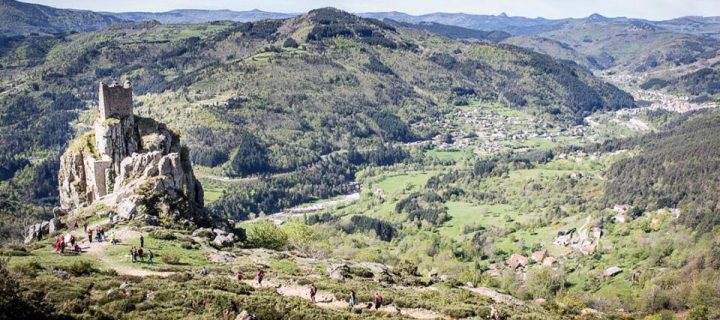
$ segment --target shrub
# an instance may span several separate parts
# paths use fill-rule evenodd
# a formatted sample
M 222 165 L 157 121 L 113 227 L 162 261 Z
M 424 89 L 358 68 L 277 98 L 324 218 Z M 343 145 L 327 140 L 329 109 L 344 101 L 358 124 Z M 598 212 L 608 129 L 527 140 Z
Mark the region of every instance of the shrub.
M 541 268 L 535 269 L 528 273 L 528 279 L 526 285 L 528 292 L 535 298 L 552 299 L 558 291 L 565 286 L 565 274 L 561 271 L 555 271 L 549 268 Z
M 709 312 L 707 307 L 703 305 L 701 306 L 697 306 L 692 308 L 689 313 L 687 320 L 709 320 Z
M 171 232 L 166 230 L 162 230 L 158 229 L 150 233 L 150 236 L 156 239 L 163 240 L 175 240 L 176 236 Z
M 296 48 L 298 47 L 298 43 L 292 38 L 287 38 L 283 44 L 283 47 L 286 48 Z
M 287 234 L 276 226 L 271 222 L 267 220 L 263 220 L 253 225 L 252 227 L 248 228 L 247 235 L 247 244 L 252 247 L 257 248 L 263 248 L 275 250 L 279 250 L 286 246 L 288 242 L 288 238 Z
M 77 261 L 67 267 L 61 269 L 69 273 L 74 276 L 81 276 L 90 275 L 99 271 L 100 270 L 96 269 L 92 263 L 88 261 Z
M 181 260 L 179 256 L 172 254 L 168 253 L 164 253 L 161 257 L 164 262 L 168 264 L 174 265 L 178 265 L 181 264 Z
M 179 273 L 174 273 L 169 276 L 167 278 L 176 282 L 186 282 L 192 280 L 194 276 L 190 273 L 186 272 L 177 272 Z

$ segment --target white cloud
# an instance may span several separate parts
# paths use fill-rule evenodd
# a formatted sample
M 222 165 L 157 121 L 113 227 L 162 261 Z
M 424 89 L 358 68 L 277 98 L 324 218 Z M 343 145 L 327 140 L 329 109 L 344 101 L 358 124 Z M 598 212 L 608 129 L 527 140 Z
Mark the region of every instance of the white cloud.
M 510 15 L 533 17 L 561 18 L 568 17 L 584 17 L 594 13 L 610 16 L 623 16 L 656 19 L 666 19 L 689 15 L 720 16 L 720 0 L 438 0 L 277 0 L 250 1 L 216 0 L 116 0 L 108 1 L 86 0 L 25 0 L 29 2 L 39 3 L 57 7 L 119 12 L 130 11 L 165 11 L 178 8 L 247 10 L 254 9 L 282 12 L 304 12 L 314 8 L 330 6 L 353 12 L 386 11 L 398 11 L 416 14 L 435 12 L 462 12 L 478 14 L 498 14 L 504 12 Z

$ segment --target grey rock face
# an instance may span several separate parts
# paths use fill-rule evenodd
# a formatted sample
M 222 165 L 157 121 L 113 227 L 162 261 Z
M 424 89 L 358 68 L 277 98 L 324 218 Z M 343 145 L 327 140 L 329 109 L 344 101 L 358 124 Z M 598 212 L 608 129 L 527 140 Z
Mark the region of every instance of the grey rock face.
M 172 221 L 187 222 L 203 225 L 209 221 L 205 210 L 203 189 L 193 173 L 188 150 L 181 147 L 179 136 L 163 124 L 148 118 L 135 117 L 132 113 L 131 84 L 121 86 L 100 84 L 100 91 L 100 115 L 94 126 L 94 131 L 79 138 L 67 149 L 60 161 L 59 180 L 60 201 L 62 209 L 74 214 L 81 208 L 102 205 L 104 210 L 115 212 L 120 220 L 140 218 L 151 223 Z M 219 239 L 225 244 L 229 239 Z
M 212 242 L 215 246 L 219 247 L 223 247 L 232 246 L 237 239 L 236 238 L 234 234 L 218 229 L 214 229 L 213 231 L 216 235 Z

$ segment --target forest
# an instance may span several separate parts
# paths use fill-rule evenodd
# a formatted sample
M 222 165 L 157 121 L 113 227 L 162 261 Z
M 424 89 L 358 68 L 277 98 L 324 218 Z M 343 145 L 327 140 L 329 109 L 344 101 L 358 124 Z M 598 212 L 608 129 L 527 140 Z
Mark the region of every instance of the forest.
M 720 223 L 720 183 L 720 134 L 720 118 L 716 115 L 705 116 L 701 114 L 684 117 L 672 124 L 668 130 L 623 142 L 613 149 L 628 148 L 638 149 L 638 155 L 621 160 L 611 166 L 607 173 L 608 182 L 606 186 L 605 204 L 615 204 L 626 203 L 649 209 L 670 208 L 678 208 L 682 209 L 681 222 L 701 233 L 710 231 Z

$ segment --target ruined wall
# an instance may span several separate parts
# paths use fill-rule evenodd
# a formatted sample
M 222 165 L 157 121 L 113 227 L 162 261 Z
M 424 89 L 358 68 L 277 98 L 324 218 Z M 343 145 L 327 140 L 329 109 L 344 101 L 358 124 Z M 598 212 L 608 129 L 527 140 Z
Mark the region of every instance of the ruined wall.
M 100 120 L 104 121 L 110 118 L 122 119 L 128 117 L 132 117 L 133 113 L 132 102 L 132 88 L 130 82 L 127 80 L 123 86 L 116 83 L 109 85 L 109 86 L 100 81 L 99 90 L 99 98 Z

